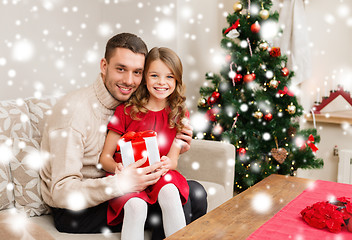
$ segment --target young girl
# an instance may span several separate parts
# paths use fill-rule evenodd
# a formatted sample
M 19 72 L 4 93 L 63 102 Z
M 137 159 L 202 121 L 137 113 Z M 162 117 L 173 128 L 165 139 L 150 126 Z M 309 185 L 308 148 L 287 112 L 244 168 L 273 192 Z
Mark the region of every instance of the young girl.
M 188 113 L 185 107 L 184 87 L 182 80 L 182 64 L 176 53 L 167 48 L 153 48 L 147 55 L 145 62 L 144 76 L 140 86 L 127 104 L 122 104 L 117 107 L 113 117 L 108 126 L 109 130 L 102 153 L 100 157 L 100 162 L 104 170 L 111 173 L 120 168 L 121 155 L 115 152 L 118 141 L 123 134 L 129 131 L 140 132 L 138 131 L 152 130 L 156 131 L 159 150 L 163 167 L 168 170 L 166 174 L 160 178 L 157 183 L 138 193 L 129 193 L 121 197 L 110 200 L 108 210 L 108 224 L 113 225 L 123 222 L 121 234 L 122 239 L 144 239 L 144 226 L 147 215 L 147 204 L 153 204 L 158 201 L 162 211 L 163 224 L 166 237 L 183 228 L 186 224 L 182 205 L 188 200 L 189 188 L 186 179 L 176 169 L 181 147 L 175 139 L 176 134 L 183 128 L 183 120 Z

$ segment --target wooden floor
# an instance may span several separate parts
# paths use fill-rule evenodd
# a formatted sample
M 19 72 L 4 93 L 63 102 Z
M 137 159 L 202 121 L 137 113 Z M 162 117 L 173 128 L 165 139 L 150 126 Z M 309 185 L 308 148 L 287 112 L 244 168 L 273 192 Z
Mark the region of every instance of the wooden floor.
M 180 240 L 184 239 L 191 240 L 201 240 L 205 239 L 214 240 L 218 239 L 221 240 L 237 240 L 245 239 L 252 233 L 284 207 L 287 204 L 306 189 L 310 183 L 315 182 L 304 178 L 291 177 L 273 174 L 240 194 L 239 194 L 223 204 L 169 237 L 165 240 Z M 251 206 L 253 199 L 259 194 L 263 194 L 270 200 L 271 206 L 264 212 L 258 211 Z

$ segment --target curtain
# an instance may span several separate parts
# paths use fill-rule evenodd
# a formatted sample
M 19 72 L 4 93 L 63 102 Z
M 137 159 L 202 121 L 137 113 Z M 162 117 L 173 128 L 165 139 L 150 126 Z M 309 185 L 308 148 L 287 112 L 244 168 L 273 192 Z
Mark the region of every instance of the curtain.
M 286 54 L 288 58 L 287 67 L 295 72 L 295 76 L 292 80 L 293 85 L 299 85 L 310 77 L 311 71 L 311 61 L 308 32 L 306 21 L 304 0 L 274 0 L 272 9 L 278 11 L 280 15 L 279 18 L 279 25 L 284 27 L 282 36 L 276 40 L 275 44 L 281 48 L 282 52 Z

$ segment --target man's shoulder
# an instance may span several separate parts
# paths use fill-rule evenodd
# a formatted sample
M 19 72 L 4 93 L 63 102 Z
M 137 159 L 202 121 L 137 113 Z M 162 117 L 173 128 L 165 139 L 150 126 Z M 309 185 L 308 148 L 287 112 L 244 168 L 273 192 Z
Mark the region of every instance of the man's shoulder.
M 90 86 L 82 88 L 69 93 L 58 100 L 58 101 L 53 108 L 51 117 L 48 119 L 48 123 L 51 127 L 55 126 L 60 128 L 65 126 L 63 125 L 68 125 L 72 124 L 72 121 L 76 121 L 75 119 L 81 117 L 85 110 L 87 112 L 87 107 L 89 103 L 89 97 L 94 93 L 91 87 Z

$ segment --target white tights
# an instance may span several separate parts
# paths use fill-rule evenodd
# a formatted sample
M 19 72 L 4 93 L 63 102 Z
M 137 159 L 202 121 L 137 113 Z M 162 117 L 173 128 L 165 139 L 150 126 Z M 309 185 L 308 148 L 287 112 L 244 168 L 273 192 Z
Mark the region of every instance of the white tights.
M 184 213 L 178 189 L 174 184 L 168 184 L 161 188 L 159 193 L 158 200 L 160 206 L 162 211 L 163 224 L 166 238 L 171 235 L 186 225 Z M 147 216 L 147 203 L 143 200 L 139 198 L 135 197 L 130 199 L 125 203 L 124 208 L 124 216 L 121 234 L 121 240 L 144 240 L 144 227 Z
M 158 197 L 158 201 L 162 211 L 163 224 L 166 238 L 182 228 L 186 226 L 185 216 L 183 210 L 179 192 L 177 188 L 174 184 L 168 184 L 161 188 Z

